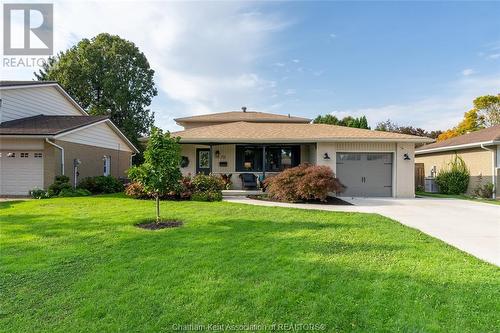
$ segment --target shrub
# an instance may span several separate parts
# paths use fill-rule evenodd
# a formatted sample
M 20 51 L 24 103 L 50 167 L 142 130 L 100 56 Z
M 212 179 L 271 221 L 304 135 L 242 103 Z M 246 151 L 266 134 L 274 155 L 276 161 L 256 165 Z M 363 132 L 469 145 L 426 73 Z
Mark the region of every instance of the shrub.
M 193 188 L 192 181 L 190 176 L 183 176 L 179 181 L 179 185 L 177 190 L 165 195 L 160 196 L 161 199 L 180 200 L 189 200 L 194 190 Z M 136 199 L 152 199 L 154 198 L 153 194 L 147 192 L 142 185 L 138 182 L 131 182 L 125 189 L 125 193 L 126 195 Z
M 48 191 L 48 195 L 51 197 L 59 195 L 60 192 L 65 189 L 72 189 L 72 187 L 70 183 L 69 182 L 69 177 L 62 175 L 55 177 L 54 183 L 49 186 Z
M 123 184 L 117 179 L 111 176 L 97 176 L 95 177 L 89 177 L 85 178 L 78 184 L 78 188 L 85 189 L 89 191 L 94 194 L 99 194 L 112 193 L 123 192 L 124 188 Z
M 222 174 L 220 175 L 224 188 L 224 189 L 229 190 L 231 188 L 232 184 L 232 179 L 231 181 L 232 175 L 233 174 Z
M 81 189 L 77 188 L 78 189 L 69 188 L 71 189 L 64 189 L 59 193 L 58 197 L 74 197 L 87 196 L 91 195 L 91 192 L 85 189 Z
M 440 192 L 446 194 L 462 194 L 466 192 L 468 187 L 470 174 L 468 169 L 465 163 L 462 158 L 457 155 L 455 155 L 453 159 L 449 162 L 448 167 L 440 170 L 436 178 L 436 183 L 438 184 Z
M 220 201 L 222 200 L 222 193 L 220 192 L 213 192 L 207 191 L 205 192 L 196 192 L 192 194 L 191 199 L 191 200 L 196 201 L 203 201 L 207 202 Z
M 494 185 L 493 183 L 487 183 L 479 187 L 475 190 L 475 194 L 480 197 L 485 198 L 491 198 L 493 197 Z
M 180 184 L 178 191 L 176 194 L 176 197 L 181 200 L 189 200 L 191 197 L 194 191 L 194 187 L 191 176 L 183 176 L 179 182 Z
M 192 186 L 193 192 L 191 196 L 191 200 L 198 201 L 218 201 L 222 200 L 222 191 L 224 188 L 224 184 L 221 178 L 211 175 L 199 174 L 192 178 Z
M 37 188 L 33 188 L 29 193 L 30 196 L 35 199 L 41 199 L 50 198 L 47 191 Z
M 140 183 L 136 182 L 131 182 L 125 189 L 125 195 L 137 199 L 148 199 L 152 197 L 145 191 L 143 186 Z
M 333 192 L 338 193 L 343 191 L 344 187 L 334 175 L 332 170 L 327 166 L 316 166 L 307 164 L 303 164 L 296 167 L 285 170 L 274 176 L 267 178 L 264 182 L 269 197 L 279 201 L 295 202 L 299 201 L 316 200 L 325 201 L 329 193 Z

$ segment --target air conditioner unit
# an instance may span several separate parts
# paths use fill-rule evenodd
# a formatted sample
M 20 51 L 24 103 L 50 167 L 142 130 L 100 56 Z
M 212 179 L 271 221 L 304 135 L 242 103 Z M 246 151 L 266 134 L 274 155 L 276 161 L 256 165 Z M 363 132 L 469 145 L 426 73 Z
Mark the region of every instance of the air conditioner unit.
M 436 182 L 436 178 L 432 177 L 426 177 L 424 180 L 424 186 L 425 192 L 433 193 L 437 193 L 439 192 L 439 188 Z

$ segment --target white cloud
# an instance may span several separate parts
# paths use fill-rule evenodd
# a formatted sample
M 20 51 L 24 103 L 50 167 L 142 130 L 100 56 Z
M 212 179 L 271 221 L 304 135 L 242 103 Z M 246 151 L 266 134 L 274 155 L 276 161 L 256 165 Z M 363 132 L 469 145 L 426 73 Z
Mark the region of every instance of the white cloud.
M 284 95 L 286 95 L 287 96 L 296 94 L 296 90 L 294 89 L 286 89 L 284 93 Z
M 463 76 L 469 76 L 476 73 L 476 71 L 472 69 L 468 68 L 468 69 L 461 70 L 463 71 L 461 72 Z
M 500 57 L 500 53 L 495 53 L 493 54 L 489 54 L 487 57 L 490 59 L 499 59 Z
M 338 36 L 334 33 L 330 33 L 329 36 L 329 37 L 333 39 L 337 37 Z
M 270 11 L 263 13 L 253 10 L 252 4 L 245 2 L 228 2 L 220 3 L 198 2 L 141 2 L 127 1 L 123 2 L 111 1 L 106 2 L 56 1 L 54 5 L 55 38 L 54 43 L 56 52 L 67 49 L 82 38 L 90 38 L 102 32 L 115 34 L 132 41 L 146 54 L 151 66 L 155 71 L 155 79 L 160 95 L 153 102 L 152 108 L 157 116 L 157 124 L 165 128 L 173 128 L 171 120 L 174 117 L 239 108 L 242 104 L 255 103 L 262 103 L 272 95 L 276 83 L 257 74 L 256 63 L 260 58 L 269 54 L 272 34 L 288 27 L 292 23 Z M 33 68 L 2 71 L 2 79 L 33 79 Z
M 356 116 L 366 115 L 372 127 L 379 122 L 389 119 L 401 125 L 410 125 L 424 128 L 430 130 L 445 129 L 450 128 L 457 124 L 463 117 L 463 113 L 472 108 L 472 103 L 473 99 L 479 96 L 489 94 L 496 94 L 500 93 L 500 73 L 489 76 L 481 76 L 465 77 L 461 79 L 450 83 L 439 90 L 439 93 L 422 99 L 411 101 L 407 103 L 368 107 L 350 110 L 343 110 L 339 112 L 333 112 L 332 114 L 339 116 L 351 115 Z

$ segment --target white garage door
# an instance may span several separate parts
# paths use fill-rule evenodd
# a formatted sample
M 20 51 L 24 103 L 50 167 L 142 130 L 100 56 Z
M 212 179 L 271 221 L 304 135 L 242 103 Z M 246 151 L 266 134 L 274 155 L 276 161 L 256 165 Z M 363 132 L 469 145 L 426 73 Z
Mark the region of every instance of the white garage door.
M 28 195 L 29 191 L 34 188 L 43 188 L 43 153 L 40 151 L 0 151 L 0 195 Z
M 361 197 L 388 197 L 392 196 L 392 153 L 337 153 L 336 158 L 337 177 L 342 184 L 346 186 L 346 190 L 342 195 L 346 196 Z

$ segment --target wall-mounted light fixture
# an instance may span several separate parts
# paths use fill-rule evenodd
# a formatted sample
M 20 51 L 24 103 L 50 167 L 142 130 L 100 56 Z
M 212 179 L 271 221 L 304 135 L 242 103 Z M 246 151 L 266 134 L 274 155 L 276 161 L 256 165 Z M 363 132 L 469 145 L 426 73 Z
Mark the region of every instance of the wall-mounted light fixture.
M 325 152 L 323 156 L 323 159 L 326 160 L 330 160 L 331 159 L 329 155 L 327 155 L 329 154 Z
M 411 159 L 407 153 L 406 153 L 403 155 L 404 159 L 405 160 L 411 160 Z

